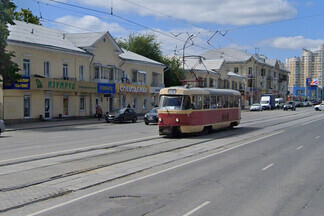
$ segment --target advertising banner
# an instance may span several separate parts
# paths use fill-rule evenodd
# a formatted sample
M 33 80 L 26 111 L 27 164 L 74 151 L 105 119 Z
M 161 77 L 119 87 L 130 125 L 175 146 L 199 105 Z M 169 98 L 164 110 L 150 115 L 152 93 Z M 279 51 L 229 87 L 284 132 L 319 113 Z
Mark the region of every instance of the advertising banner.
M 115 94 L 115 84 L 99 83 L 97 85 L 97 93 L 110 94 Z
M 121 84 L 117 84 L 116 87 L 116 92 L 119 93 L 136 94 L 148 94 L 149 92 L 149 86 L 145 85 L 133 85 Z
M 22 77 L 22 78 L 18 80 L 18 82 L 10 84 L 11 85 L 4 85 L 4 89 L 8 89 L 23 90 L 29 90 L 30 88 L 30 77 Z

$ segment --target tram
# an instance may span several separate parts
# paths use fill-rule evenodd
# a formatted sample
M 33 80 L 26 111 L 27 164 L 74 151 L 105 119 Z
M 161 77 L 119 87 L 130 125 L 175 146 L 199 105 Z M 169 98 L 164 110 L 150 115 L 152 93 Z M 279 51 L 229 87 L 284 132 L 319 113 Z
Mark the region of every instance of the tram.
M 240 123 L 241 115 L 241 102 L 240 100 L 241 96 L 240 92 L 234 90 L 224 89 L 201 88 L 181 87 L 171 87 L 167 88 L 160 89 L 160 101 L 158 113 L 158 117 L 159 135 L 174 135 L 184 133 L 188 133 L 209 132 L 209 131 L 227 127 L 231 128 L 238 125 Z

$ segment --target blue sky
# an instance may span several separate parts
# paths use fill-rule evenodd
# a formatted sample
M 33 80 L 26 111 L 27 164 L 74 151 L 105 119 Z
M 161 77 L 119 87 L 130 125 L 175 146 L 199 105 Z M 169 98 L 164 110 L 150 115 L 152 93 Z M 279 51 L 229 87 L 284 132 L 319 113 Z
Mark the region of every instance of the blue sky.
M 161 48 L 164 54 L 173 54 L 182 55 L 182 50 L 185 41 L 189 35 L 194 35 L 194 45 L 185 49 L 186 54 L 198 55 L 210 49 L 217 48 L 233 47 L 245 50 L 252 54 L 256 52 L 264 55 L 271 59 L 278 59 L 284 62 L 287 57 L 300 56 L 303 48 L 315 50 L 324 43 L 324 0 L 318 0 L 195 0 L 12 0 L 19 8 L 30 8 L 36 16 L 42 15 L 42 22 L 44 26 L 70 32 L 91 32 L 108 31 L 116 38 L 124 38 L 133 33 L 135 34 L 154 33 L 161 44 Z M 112 6 L 114 15 L 110 14 Z

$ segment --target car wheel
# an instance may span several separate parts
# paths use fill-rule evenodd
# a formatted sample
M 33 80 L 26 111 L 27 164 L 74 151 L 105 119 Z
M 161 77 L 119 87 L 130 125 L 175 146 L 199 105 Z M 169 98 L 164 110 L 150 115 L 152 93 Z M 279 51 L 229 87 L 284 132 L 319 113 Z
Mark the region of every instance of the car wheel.
M 147 121 L 145 121 L 145 125 L 149 125 L 149 122 Z
M 315 110 L 318 111 L 319 111 L 319 108 L 316 107 Z
M 124 118 L 122 116 L 119 120 L 119 123 L 123 123 L 124 122 Z
M 132 121 L 134 124 L 137 120 L 137 117 L 135 116 Z

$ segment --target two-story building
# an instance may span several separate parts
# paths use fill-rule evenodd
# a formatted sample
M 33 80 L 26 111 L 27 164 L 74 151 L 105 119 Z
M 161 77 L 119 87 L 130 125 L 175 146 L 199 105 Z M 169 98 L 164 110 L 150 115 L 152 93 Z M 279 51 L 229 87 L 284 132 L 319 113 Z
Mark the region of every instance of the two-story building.
M 22 79 L 18 82 L 9 86 L 4 86 L 0 90 L 0 118 L 11 121 L 72 117 L 93 116 L 97 106 L 101 104 L 104 114 L 131 104 L 138 113 L 145 113 L 157 103 L 156 94 L 159 88 L 163 87 L 164 78 L 163 73 L 164 65 L 160 63 L 136 54 L 121 49 L 116 42 L 108 32 L 96 33 L 67 33 L 37 25 L 16 21 L 16 25 L 9 25 L 10 34 L 7 41 L 7 50 L 15 52 L 14 60 L 21 70 Z

